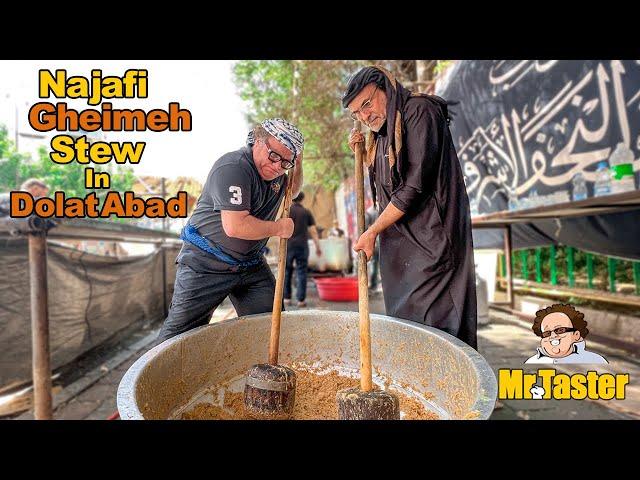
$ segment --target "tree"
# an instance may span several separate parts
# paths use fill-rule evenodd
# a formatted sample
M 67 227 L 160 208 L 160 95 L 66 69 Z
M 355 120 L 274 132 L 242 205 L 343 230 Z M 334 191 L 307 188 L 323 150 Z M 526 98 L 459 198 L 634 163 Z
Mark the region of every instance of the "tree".
M 350 75 L 366 63 L 359 61 L 272 61 L 263 60 L 259 61 L 240 61 L 234 65 L 234 81 L 242 99 L 248 103 L 249 109 L 247 119 L 253 126 L 268 117 L 283 117 L 297 124 L 305 136 L 305 182 L 322 186 L 333 192 L 344 179 L 351 175 L 353 168 L 353 156 L 347 145 L 348 135 L 352 122 L 341 106 L 341 96 Z
M 291 118 L 293 105 L 291 101 L 293 91 L 294 69 L 293 60 L 270 60 L 250 61 L 246 60 L 236 63 L 233 70 L 234 80 L 240 96 L 244 100 L 249 103 L 249 110 L 247 116 L 247 120 L 251 125 L 259 123 L 265 118 L 274 117 Z
M 30 176 L 40 179 L 48 185 L 51 191 L 63 191 L 68 196 L 83 197 L 94 191 L 100 199 L 109 191 L 123 192 L 131 189 L 135 181 L 135 176 L 131 167 L 110 163 L 94 166 L 81 164 L 74 162 L 67 164 L 59 164 L 52 161 L 45 147 L 40 147 L 38 160 L 30 165 Z M 110 173 L 110 187 L 106 189 L 85 188 L 85 171 L 88 166 L 98 172 Z
M 128 166 L 108 164 L 101 165 L 94 170 L 109 173 L 111 178 L 111 184 L 109 189 L 85 189 L 85 170 L 87 166 L 76 162 L 62 165 L 52 162 L 45 147 L 40 147 L 38 157 L 35 161 L 31 160 L 29 155 L 22 154 L 16 151 L 13 143 L 8 137 L 5 126 L 0 126 L 0 191 L 8 191 L 17 189 L 23 181 L 31 177 L 38 178 L 47 184 L 51 191 L 63 191 L 68 196 L 83 197 L 94 191 L 101 198 L 109 191 L 123 192 L 131 189 L 135 178 L 132 168 Z
M 18 187 L 28 176 L 28 167 L 26 163 L 28 157 L 16 151 L 14 144 L 8 137 L 6 126 L 0 125 L 0 192 L 4 192 L 12 190 Z
M 249 107 L 247 119 L 252 126 L 269 117 L 283 117 L 297 124 L 305 136 L 305 178 L 308 183 L 324 186 L 328 191 L 334 191 L 342 181 L 353 173 L 353 156 L 346 141 L 353 122 L 341 106 L 341 97 L 350 75 L 365 65 L 379 64 L 390 70 L 407 88 L 417 83 L 417 60 L 375 60 L 361 61 L 339 60 L 322 61 L 312 60 L 270 60 L 250 61 L 239 61 L 234 66 L 234 80 L 241 98 L 247 102 Z M 426 61 L 429 69 L 433 70 L 437 61 Z
M 438 60 L 436 65 L 434 69 L 434 73 L 435 75 L 439 75 L 441 74 L 445 71 L 452 65 L 454 61 L 452 60 Z

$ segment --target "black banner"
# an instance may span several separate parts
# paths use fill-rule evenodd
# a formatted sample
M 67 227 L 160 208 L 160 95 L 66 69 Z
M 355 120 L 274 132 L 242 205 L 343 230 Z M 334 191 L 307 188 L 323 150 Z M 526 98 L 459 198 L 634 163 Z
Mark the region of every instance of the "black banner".
M 481 214 L 509 209 L 510 201 L 514 209 L 571 201 L 579 190 L 580 176 L 584 179 L 587 197 L 592 197 L 600 166 L 605 162 L 608 170 L 610 157 L 616 148 L 633 158 L 634 188 L 638 186 L 640 166 L 640 60 L 474 60 L 456 62 L 445 83 L 436 93 L 454 104 L 450 108 L 454 113 L 451 130 L 464 173 L 472 209 Z M 561 243 L 597 253 L 640 260 L 640 211 L 631 212 L 574 219 L 547 220 L 514 227 L 514 247 L 519 248 Z M 478 248 L 501 247 L 501 235 L 476 230 L 473 240 Z

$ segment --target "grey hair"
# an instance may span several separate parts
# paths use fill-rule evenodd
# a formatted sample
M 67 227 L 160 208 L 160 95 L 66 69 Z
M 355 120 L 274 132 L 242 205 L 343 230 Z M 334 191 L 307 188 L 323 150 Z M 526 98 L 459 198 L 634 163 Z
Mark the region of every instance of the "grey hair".
M 268 132 L 260 125 L 256 125 L 254 128 L 254 136 L 255 140 L 263 140 L 273 136 Z

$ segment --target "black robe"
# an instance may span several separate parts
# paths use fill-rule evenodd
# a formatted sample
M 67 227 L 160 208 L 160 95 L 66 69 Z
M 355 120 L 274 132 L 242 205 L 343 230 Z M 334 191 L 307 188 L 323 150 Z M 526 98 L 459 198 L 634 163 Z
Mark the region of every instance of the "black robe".
M 402 157 L 390 168 L 388 154 L 389 148 L 388 124 L 377 134 L 373 135 L 376 145 L 375 160 L 369 171 L 375 183 L 375 190 L 380 212 L 391 202 L 406 214 L 401 219 L 380 234 L 380 267 L 387 315 L 417 322 L 438 328 L 477 348 L 477 317 L 474 261 L 469 202 L 459 161 L 457 157 L 446 118 L 447 114 L 444 102 L 437 97 L 415 96 L 407 99 L 402 108 Z

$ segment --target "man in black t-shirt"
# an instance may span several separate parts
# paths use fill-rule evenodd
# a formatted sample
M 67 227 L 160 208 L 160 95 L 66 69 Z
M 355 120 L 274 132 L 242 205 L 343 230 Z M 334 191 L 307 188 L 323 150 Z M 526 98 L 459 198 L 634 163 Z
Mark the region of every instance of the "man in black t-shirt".
M 301 191 L 295 199 L 290 211 L 290 217 L 294 223 L 294 232 L 287 242 L 287 254 L 285 278 L 284 293 L 285 304 L 289 304 L 291 300 L 291 283 L 294 261 L 297 277 L 296 290 L 297 306 L 302 307 L 306 306 L 307 271 L 309 252 L 308 244 L 309 232 L 313 239 L 316 249 L 316 253 L 319 257 L 322 254 L 320 246 L 314 218 L 311 212 L 302 205 L 304 198 L 304 193 Z
M 246 147 L 224 155 L 213 165 L 195 209 L 181 235 L 184 242 L 176 261 L 177 267 L 174 293 L 168 316 L 158 336 L 158 342 L 208 323 L 214 310 L 228 295 L 239 316 L 272 311 L 275 281 L 262 253 L 268 238 L 274 236 L 289 238 L 294 231 L 294 222 L 290 218 L 274 220 L 285 193 L 287 182 L 292 179 L 292 194 L 297 196 L 303 180 L 302 167 L 303 136 L 296 127 L 283 119 L 267 119 L 250 132 Z M 291 169 L 293 173 L 287 176 L 285 172 Z

